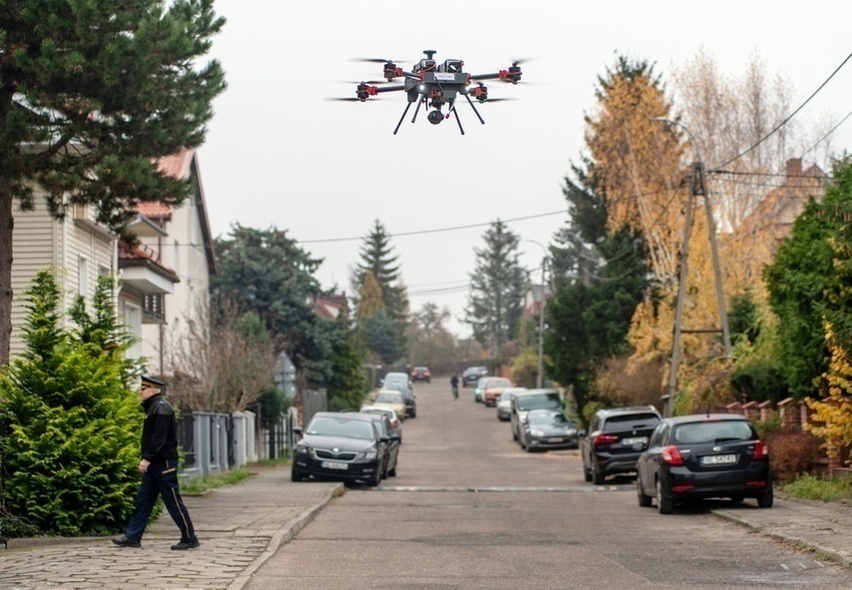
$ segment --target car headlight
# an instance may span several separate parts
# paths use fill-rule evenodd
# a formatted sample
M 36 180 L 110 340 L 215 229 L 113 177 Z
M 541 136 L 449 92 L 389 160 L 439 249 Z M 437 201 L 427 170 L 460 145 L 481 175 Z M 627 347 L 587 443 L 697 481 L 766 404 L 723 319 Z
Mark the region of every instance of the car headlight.
M 298 443 L 295 447 L 294 449 L 294 453 L 297 454 L 308 454 L 309 450 L 308 446 L 302 443 Z
M 536 428 L 534 428 L 530 430 L 530 435 L 532 436 L 539 437 L 543 437 L 545 433 L 541 430 Z
M 361 452 L 356 455 L 356 460 L 364 460 L 371 461 L 376 459 L 378 455 L 377 451 L 374 449 L 370 449 Z
M 570 436 L 575 436 L 577 433 L 576 429 L 570 429 L 568 430 L 567 431 L 567 435 Z

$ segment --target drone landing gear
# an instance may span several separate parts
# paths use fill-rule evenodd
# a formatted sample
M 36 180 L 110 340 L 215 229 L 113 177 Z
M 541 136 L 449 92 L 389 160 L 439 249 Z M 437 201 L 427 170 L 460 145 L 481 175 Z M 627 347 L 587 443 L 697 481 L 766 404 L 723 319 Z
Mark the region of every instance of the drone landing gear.
M 394 135 L 396 135 L 412 103 L 408 102 L 406 107 L 396 127 L 393 132 Z M 415 116 L 416 118 L 416 114 L 415 112 Z M 419 109 L 419 104 L 418 107 Z

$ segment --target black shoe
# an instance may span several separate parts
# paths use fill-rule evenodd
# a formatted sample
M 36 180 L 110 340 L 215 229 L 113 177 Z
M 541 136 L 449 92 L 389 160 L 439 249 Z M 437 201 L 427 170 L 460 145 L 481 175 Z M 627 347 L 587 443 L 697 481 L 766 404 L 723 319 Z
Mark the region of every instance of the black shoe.
M 141 545 L 140 541 L 136 541 L 128 538 L 125 536 L 120 537 L 112 539 L 112 542 L 116 545 L 121 547 L 140 548 Z
M 199 541 L 196 538 L 186 542 L 185 541 L 181 541 L 177 544 L 171 546 L 171 550 L 186 550 L 196 548 L 200 545 Z

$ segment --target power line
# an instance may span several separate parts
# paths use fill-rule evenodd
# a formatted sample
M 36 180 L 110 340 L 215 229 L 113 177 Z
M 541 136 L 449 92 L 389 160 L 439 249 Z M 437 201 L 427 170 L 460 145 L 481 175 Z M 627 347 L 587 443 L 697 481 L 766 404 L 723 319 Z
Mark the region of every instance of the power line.
M 395 233 L 388 233 L 387 237 L 401 237 L 453 231 L 490 226 L 493 222 L 478 223 L 458 226 L 446 227 Z M 505 223 L 515 222 L 551 216 L 565 214 L 567 210 L 560 210 L 551 212 L 499 220 Z M 324 239 L 304 240 L 298 242 L 304 244 L 342 242 L 363 240 L 365 236 L 359 236 L 355 237 L 335 238 Z
M 852 57 L 852 53 L 850 53 L 828 78 L 792 113 L 773 129 L 753 145 L 744 151 L 718 166 L 714 167 L 715 170 L 726 166 L 754 150 L 767 139 L 774 134 L 791 120 L 803 107 L 809 103 L 811 99 L 819 93 L 822 89 L 836 74 Z

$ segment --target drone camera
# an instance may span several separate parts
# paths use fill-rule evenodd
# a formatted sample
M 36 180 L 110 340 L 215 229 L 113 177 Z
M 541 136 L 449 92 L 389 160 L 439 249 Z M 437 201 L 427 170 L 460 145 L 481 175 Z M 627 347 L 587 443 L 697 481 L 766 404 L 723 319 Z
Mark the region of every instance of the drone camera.
M 427 116 L 428 121 L 434 125 L 439 124 L 444 118 L 443 114 L 437 109 L 429 112 Z

